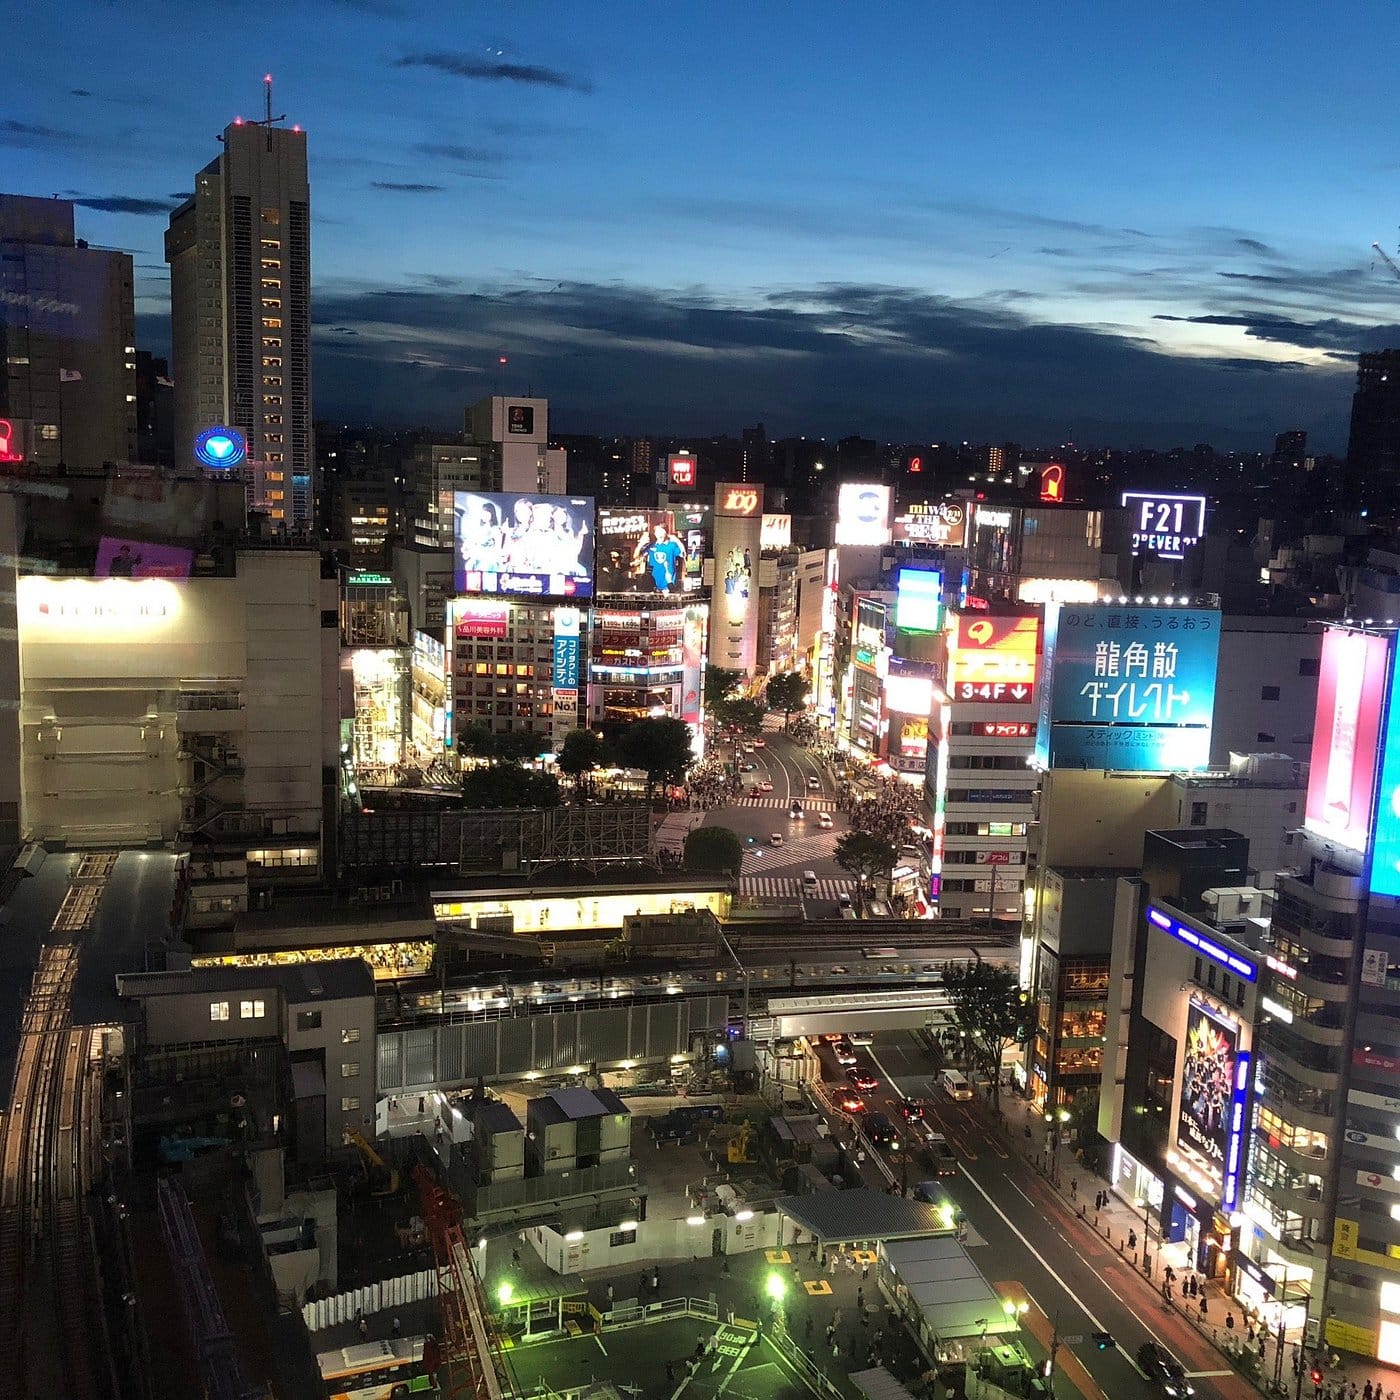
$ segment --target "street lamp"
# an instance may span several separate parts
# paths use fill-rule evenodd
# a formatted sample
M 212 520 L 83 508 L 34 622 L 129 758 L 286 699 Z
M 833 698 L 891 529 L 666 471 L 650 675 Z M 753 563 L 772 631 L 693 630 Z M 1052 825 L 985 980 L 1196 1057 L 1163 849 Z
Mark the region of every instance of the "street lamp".
M 979 1397 L 982 1393 L 983 1387 L 981 1365 L 981 1355 L 985 1350 L 985 1340 L 989 1321 L 985 1318 L 974 1319 L 974 1326 L 980 1326 L 981 1333 L 977 1357 L 974 1364 L 974 1371 L 977 1381 L 976 1391 Z

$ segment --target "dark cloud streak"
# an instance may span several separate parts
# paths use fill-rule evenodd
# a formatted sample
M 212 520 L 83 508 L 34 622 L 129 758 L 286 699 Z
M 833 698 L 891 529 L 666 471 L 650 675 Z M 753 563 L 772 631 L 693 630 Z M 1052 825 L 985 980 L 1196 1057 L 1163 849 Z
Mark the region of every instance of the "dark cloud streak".
M 394 64 L 399 68 L 426 68 L 448 75 L 477 81 L 504 82 L 586 93 L 592 92 L 592 84 L 557 69 L 542 66 L 473 58 L 466 55 L 438 51 L 407 54 Z
M 957 435 L 981 440 L 1012 436 L 1028 442 L 1063 440 L 1168 446 L 1207 439 L 1225 446 L 1259 446 L 1285 421 L 1307 421 L 1321 442 L 1343 435 L 1348 370 L 1243 358 L 1172 355 L 1148 339 L 1100 328 L 1040 323 L 998 300 L 961 301 L 890 286 L 850 283 L 778 291 L 745 306 L 698 289 L 684 291 L 566 282 L 540 287 L 326 287 L 316 299 L 319 410 L 395 421 L 453 422 L 502 344 L 511 347 L 512 365 L 550 396 L 560 430 L 634 432 L 640 424 L 664 424 L 674 431 L 720 431 L 760 417 L 778 432 L 863 432 L 908 440 Z
M 371 188 L 387 192 L 417 194 L 432 194 L 444 192 L 445 187 L 439 184 L 412 182 L 378 181 L 371 181 Z

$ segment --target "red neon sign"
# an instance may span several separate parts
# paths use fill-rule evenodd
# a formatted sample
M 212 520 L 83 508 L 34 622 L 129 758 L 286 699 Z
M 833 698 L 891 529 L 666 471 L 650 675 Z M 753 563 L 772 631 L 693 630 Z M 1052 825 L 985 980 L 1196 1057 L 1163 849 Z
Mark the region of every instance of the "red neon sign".
M 7 464 L 15 464 L 22 463 L 25 459 L 23 451 L 19 449 L 17 442 L 19 435 L 10 421 L 0 419 L 0 463 Z
M 668 460 L 668 466 L 670 485 L 677 488 L 693 488 L 696 480 L 696 459 L 688 456 L 671 456 Z
M 1062 464 L 1052 463 L 1042 469 L 1040 477 L 1040 500 L 1044 502 L 1057 503 L 1064 501 L 1065 469 Z
M 908 469 L 911 474 L 920 474 L 923 470 L 921 456 L 914 456 L 910 458 Z

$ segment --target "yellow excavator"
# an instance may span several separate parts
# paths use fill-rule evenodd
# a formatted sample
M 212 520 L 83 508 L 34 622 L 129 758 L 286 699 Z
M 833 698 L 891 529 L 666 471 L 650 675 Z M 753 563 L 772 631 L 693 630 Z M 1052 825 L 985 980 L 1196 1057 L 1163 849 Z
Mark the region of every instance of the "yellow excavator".
M 758 1160 L 751 1150 L 752 1122 L 745 1118 L 738 1132 L 729 1138 L 727 1144 L 727 1160 L 730 1165 L 750 1164 Z
M 397 1168 L 387 1163 L 374 1147 L 358 1130 L 350 1129 L 344 1134 L 347 1144 L 355 1146 L 364 1158 L 371 1183 L 371 1195 L 378 1197 L 397 1195 L 401 1185 L 400 1173 Z M 379 1184 L 374 1184 L 377 1176 Z

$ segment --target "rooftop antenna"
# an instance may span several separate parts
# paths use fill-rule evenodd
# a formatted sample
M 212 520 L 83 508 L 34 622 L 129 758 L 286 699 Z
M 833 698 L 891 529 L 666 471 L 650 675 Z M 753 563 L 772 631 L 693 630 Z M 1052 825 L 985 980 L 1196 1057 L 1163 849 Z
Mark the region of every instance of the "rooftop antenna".
M 272 110 L 272 89 L 273 81 L 272 74 L 264 74 L 264 118 L 261 123 L 266 129 L 266 148 L 269 153 L 273 150 L 271 134 L 273 125 L 286 119 L 285 114 L 274 116 Z

